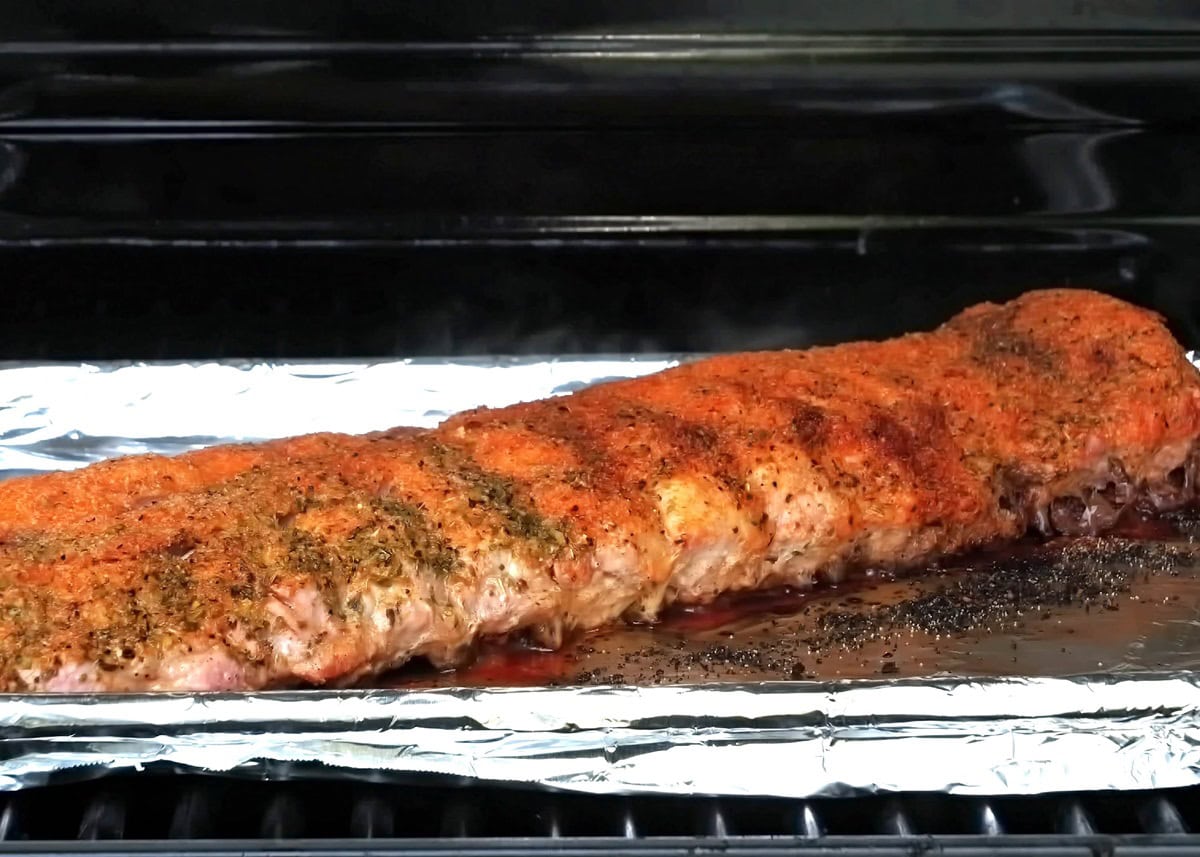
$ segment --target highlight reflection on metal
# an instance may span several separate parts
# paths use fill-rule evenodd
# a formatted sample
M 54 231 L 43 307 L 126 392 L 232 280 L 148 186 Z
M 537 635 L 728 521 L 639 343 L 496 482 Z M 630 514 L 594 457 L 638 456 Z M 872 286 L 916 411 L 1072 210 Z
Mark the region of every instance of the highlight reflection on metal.
M 0 790 L 15 790 L 55 780 L 158 766 L 255 776 L 385 777 L 442 776 L 511 782 L 589 792 L 747 794 L 798 797 L 866 792 L 931 790 L 965 794 L 1016 794 L 1066 790 L 1166 788 L 1200 783 L 1200 675 L 1167 667 L 1161 671 L 1074 676 L 772 682 L 646 687 L 378 689 L 227 694 L 0 696 Z M 455 410 L 562 393 L 597 380 L 656 372 L 682 357 L 559 360 L 400 362 L 377 364 L 11 367 L 0 370 L 0 474 L 68 468 L 113 455 L 144 451 L 172 452 L 216 443 L 321 430 L 366 431 L 402 424 L 430 425 Z
M 14 790 L 60 779 L 167 765 L 187 770 L 277 777 L 281 775 L 362 778 L 433 775 L 530 784 L 594 793 L 672 793 L 801 797 L 894 791 L 925 791 L 997 795 L 1079 790 L 1169 788 L 1200 783 L 1200 678 L 1189 674 L 1104 676 L 1062 679 L 939 680 L 825 684 L 768 684 L 704 687 L 302 692 L 218 696 L 0 697 L 0 789 Z

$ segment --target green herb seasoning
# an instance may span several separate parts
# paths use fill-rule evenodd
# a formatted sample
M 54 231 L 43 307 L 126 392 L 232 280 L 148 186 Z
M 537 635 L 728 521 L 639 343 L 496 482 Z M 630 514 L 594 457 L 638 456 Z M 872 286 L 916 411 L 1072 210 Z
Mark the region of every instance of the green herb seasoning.
M 441 443 L 433 441 L 430 445 L 431 457 L 438 468 L 461 485 L 469 508 L 482 507 L 493 513 L 500 519 L 505 535 L 514 541 L 530 547 L 539 555 L 552 556 L 568 544 L 568 530 L 565 522 L 542 515 L 524 498 L 512 480 L 500 475 L 486 472 L 460 451 Z

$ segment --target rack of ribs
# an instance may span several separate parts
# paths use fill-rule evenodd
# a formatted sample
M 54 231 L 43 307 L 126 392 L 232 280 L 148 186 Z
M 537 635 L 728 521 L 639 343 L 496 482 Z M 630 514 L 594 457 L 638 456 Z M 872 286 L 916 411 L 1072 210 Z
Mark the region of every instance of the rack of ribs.
M 557 646 L 565 633 L 635 618 L 652 619 L 671 603 L 704 603 L 725 592 L 786 585 L 803 588 L 859 568 L 918 569 L 942 557 L 1039 531 L 1072 534 L 1102 532 L 1130 507 L 1170 508 L 1191 500 L 1197 480 L 1200 377 L 1158 316 L 1107 296 L 1080 290 L 1051 290 L 968 309 L 936 330 L 878 342 L 707 358 L 638 379 L 600 384 L 567 396 L 459 414 L 431 430 L 399 429 L 363 436 L 320 434 L 263 443 L 216 447 L 175 457 L 140 455 L 0 484 L 0 691 L 246 690 L 305 685 L 347 685 L 421 656 L 438 665 L 455 665 L 481 640 L 523 633 Z

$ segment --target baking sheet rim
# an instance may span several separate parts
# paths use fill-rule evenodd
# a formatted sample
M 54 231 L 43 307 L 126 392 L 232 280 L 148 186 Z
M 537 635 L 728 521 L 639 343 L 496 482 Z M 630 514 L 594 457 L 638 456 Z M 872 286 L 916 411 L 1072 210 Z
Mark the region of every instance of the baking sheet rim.
M 1191 672 L 1133 673 L 1046 678 L 917 679 L 632 687 L 294 691 L 235 694 L 37 695 L 0 697 L 0 790 L 12 791 L 52 781 L 163 766 L 173 770 L 272 778 L 284 777 L 364 780 L 459 779 L 592 793 L 746 795 L 799 798 L 904 791 L 997 796 L 1083 790 L 1164 788 L 1200 784 L 1200 677 Z M 942 713 L 950 696 L 956 713 Z

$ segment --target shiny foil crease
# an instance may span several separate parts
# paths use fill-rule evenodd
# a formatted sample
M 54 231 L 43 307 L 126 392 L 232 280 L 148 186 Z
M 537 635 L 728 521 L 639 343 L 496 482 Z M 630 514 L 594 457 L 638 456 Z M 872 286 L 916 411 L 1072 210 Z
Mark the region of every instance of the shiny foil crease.
M 70 779 L 148 768 L 267 777 L 442 779 L 497 782 L 597 793 L 810 796 L 905 791 L 998 795 L 1078 790 L 1166 788 L 1200 784 L 1200 678 L 1189 671 L 1044 678 L 926 679 L 628 687 L 307 691 L 235 694 L 75 695 L 0 695 L 0 790 L 14 790 Z M 143 452 L 175 453 L 217 443 L 326 431 L 366 432 L 398 425 L 432 425 L 455 411 L 567 393 L 591 382 L 659 371 L 682 358 L 663 357 L 544 360 L 402 361 L 381 363 L 19 366 L 0 368 L 0 477 L 76 467 L 108 457 Z

